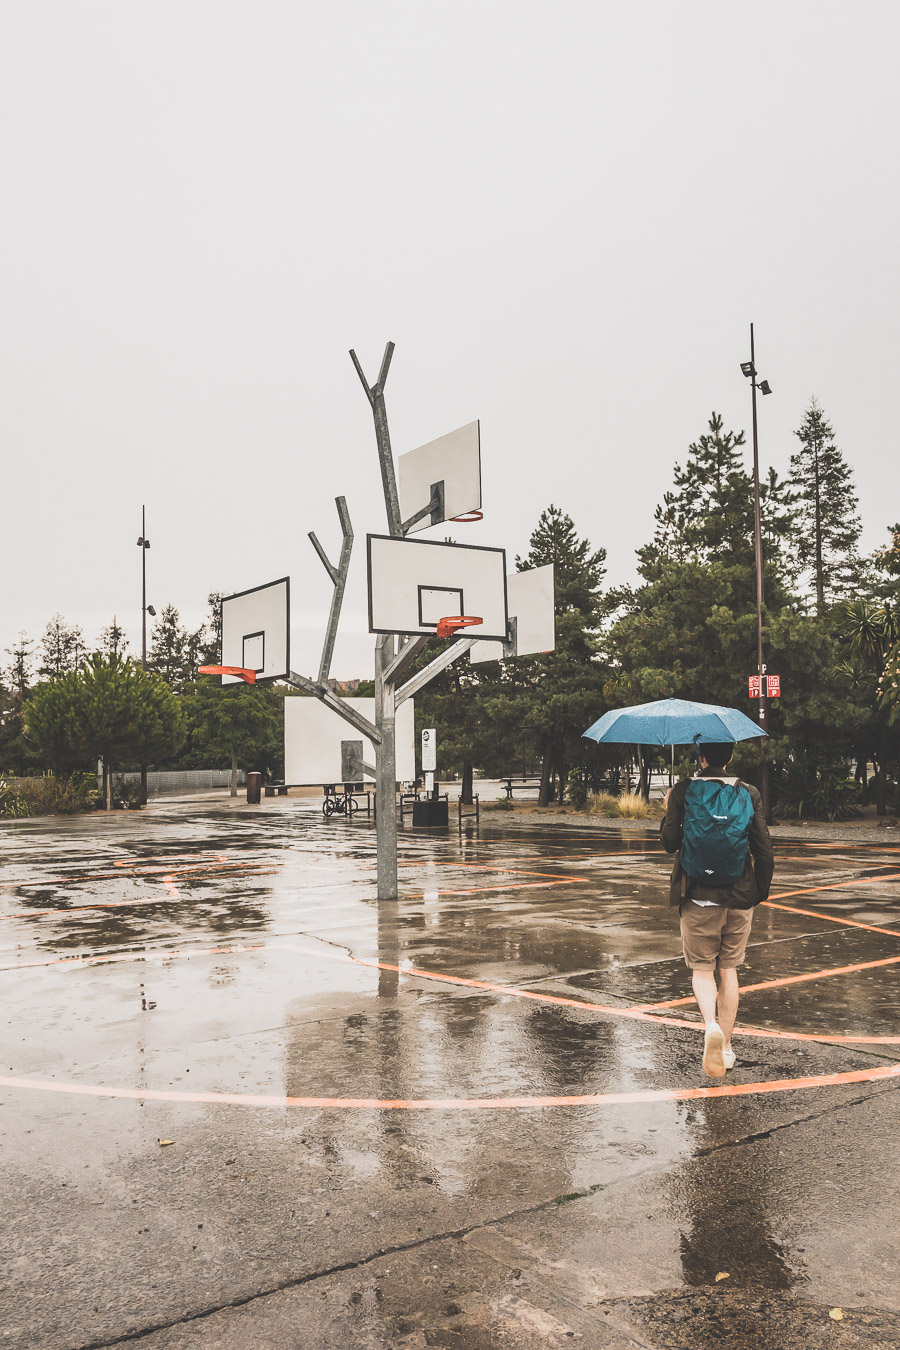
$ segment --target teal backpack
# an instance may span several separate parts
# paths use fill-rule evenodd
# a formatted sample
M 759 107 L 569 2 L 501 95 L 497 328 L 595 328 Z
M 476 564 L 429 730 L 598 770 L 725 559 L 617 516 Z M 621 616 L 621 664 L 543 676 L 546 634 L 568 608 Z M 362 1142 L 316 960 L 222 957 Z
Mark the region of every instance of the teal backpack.
M 728 886 L 738 881 L 743 873 L 748 853 L 748 830 L 754 815 L 754 806 L 748 790 L 736 780 L 730 781 L 708 777 L 692 779 L 686 791 L 681 854 L 681 867 L 690 879 L 703 886 Z

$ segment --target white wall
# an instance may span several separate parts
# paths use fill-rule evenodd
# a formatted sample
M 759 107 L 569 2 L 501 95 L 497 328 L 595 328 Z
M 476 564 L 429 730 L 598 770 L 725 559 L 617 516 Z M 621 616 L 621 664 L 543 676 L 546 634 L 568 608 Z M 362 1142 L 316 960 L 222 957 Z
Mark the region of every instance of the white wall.
M 375 749 L 370 741 L 315 697 L 287 697 L 284 701 L 285 782 L 292 785 L 312 785 L 341 782 L 341 741 L 363 739 L 363 759 L 374 765 Z M 396 712 L 396 726 L 397 781 L 411 781 L 415 778 L 414 699 L 407 699 Z M 374 698 L 356 698 L 348 701 L 364 716 L 374 723 Z

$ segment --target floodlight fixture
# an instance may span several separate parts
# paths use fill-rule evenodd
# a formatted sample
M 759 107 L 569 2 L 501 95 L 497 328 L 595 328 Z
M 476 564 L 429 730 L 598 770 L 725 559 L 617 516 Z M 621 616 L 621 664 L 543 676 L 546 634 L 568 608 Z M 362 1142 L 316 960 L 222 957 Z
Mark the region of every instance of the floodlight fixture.
M 147 549 L 150 547 L 150 541 L 142 536 L 137 539 L 137 546 Z
M 152 617 L 156 618 L 156 613 L 155 608 L 151 605 L 147 605 L 147 613 Z
M 741 369 L 744 376 L 748 378 L 756 377 L 756 370 L 753 361 L 749 361 L 741 362 Z
M 768 381 L 764 380 L 759 383 L 759 387 L 761 394 L 766 395 L 771 394 L 772 391 Z

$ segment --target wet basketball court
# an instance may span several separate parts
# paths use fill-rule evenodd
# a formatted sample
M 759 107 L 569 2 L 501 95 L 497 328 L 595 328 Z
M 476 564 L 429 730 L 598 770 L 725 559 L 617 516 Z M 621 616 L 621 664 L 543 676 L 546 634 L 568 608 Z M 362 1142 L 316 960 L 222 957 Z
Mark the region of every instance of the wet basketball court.
M 772 901 L 757 911 L 744 980 L 735 1070 L 715 1086 L 700 1071 L 700 1035 L 656 834 L 510 825 L 485 813 L 479 832 L 401 831 L 400 901 L 376 903 L 374 827 L 365 818 L 324 820 L 316 803 L 283 798 L 256 809 L 170 802 L 139 814 L 4 825 L 0 920 L 3 1039 L 0 1098 L 4 1208 L 1 1344 L 71 1350 L 131 1343 L 162 1347 L 526 1347 L 886 1346 L 900 1344 L 896 1241 L 900 1066 L 900 847 L 878 843 L 798 844 L 780 832 Z

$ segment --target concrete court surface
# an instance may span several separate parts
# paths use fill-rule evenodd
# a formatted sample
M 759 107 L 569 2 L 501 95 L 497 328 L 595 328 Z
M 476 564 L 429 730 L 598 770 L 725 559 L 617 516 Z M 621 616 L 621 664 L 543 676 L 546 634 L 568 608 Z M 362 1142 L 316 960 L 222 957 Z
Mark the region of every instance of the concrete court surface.
M 757 911 L 747 968 L 737 1067 L 719 1087 L 699 1069 L 700 1039 L 673 913 L 665 906 L 668 866 L 653 832 L 513 827 L 487 812 L 478 833 L 401 831 L 401 901 L 376 905 L 372 822 L 323 819 L 315 802 L 269 799 L 260 808 L 170 801 L 136 814 L 5 823 L 0 829 L 0 987 L 3 991 L 0 1072 L 0 1345 L 69 1350 L 137 1344 L 144 1350 L 420 1347 L 781 1348 L 900 1346 L 897 1222 L 900 1211 L 900 849 L 889 844 L 792 844 L 780 830 L 773 904 Z

